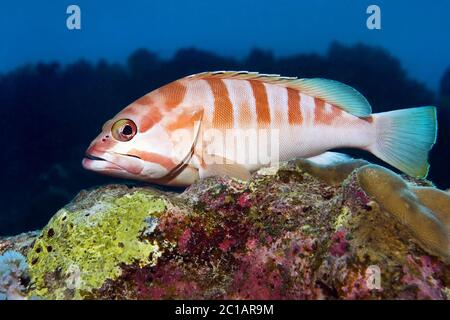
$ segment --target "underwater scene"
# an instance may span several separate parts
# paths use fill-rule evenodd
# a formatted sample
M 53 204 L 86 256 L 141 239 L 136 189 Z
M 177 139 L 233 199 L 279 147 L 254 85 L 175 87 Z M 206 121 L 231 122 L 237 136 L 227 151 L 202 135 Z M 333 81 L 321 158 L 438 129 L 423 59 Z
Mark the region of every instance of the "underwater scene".
M 450 82 L 449 1 L 349 1 L 284 1 L 282 6 L 272 1 L 112 1 L 39 2 L 23 0 L 0 4 L 0 126 L 4 135 L 0 142 L 2 167 L 0 225 L 0 300 L 393 300 L 448 300 L 450 296 Z M 202 309 L 185 309 L 184 303 L 180 315 L 202 314 Z

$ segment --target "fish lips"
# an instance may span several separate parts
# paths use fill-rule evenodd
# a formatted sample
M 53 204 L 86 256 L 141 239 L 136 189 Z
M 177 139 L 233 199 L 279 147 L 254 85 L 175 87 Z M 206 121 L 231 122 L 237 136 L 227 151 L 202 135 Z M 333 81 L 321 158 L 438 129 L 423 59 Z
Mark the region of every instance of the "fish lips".
M 82 161 L 82 165 L 85 169 L 98 172 L 105 173 L 128 173 L 133 175 L 137 175 L 141 173 L 144 166 L 142 160 L 138 157 L 131 155 L 122 154 L 103 151 L 99 151 L 91 148 L 86 151 L 85 156 Z

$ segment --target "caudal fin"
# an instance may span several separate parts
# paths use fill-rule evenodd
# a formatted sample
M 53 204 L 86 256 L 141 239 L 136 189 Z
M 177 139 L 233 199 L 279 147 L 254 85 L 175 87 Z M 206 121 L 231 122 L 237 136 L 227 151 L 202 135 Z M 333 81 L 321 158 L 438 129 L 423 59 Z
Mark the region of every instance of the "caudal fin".
M 428 158 L 428 153 L 432 147 L 436 140 L 437 129 L 436 108 L 432 106 L 421 107 L 373 114 L 376 130 L 376 141 L 368 148 L 372 153 L 381 159 L 394 167 L 411 176 L 419 178 L 426 178 L 429 169 Z

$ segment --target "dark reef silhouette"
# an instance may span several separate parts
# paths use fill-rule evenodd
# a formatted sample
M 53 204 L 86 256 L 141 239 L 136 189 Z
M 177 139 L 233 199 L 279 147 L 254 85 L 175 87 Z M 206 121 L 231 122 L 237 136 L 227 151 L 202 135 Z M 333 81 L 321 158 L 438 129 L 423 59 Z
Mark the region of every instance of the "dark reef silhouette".
M 155 88 L 186 75 L 209 70 L 246 70 L 302 77 L 322 77 L 338 80 L 353 86 L 365 95 L 372 105 L 375 112 L 425 105 L 438 105 L 439 134 L 437 143 L 431 154 L 431 168 L 429 179 L 442 188 L 450 188 L 450 152 L 447 138 L 450 134 L 450 66 L 442 78 L 439 92 L 435 94 L 423 84 L 408 77 L 399 60 L 382 49 L 361 44 L 350 46 L 333 43 L 325 55 L 313 54 L 301 54 L 284 57 L 276 57 L 269 51 L 254 49 L 245 59 L 237 60 L 193 48 L 181 49 L 170 59 L 164 60 L 154 53 L 145 49 L 139 49 L 130 55 L 126 64 L 112 64 L 103 59 L 95 64 L 81 60 L 75 63 L 63 66 L 57 63 L 42 63 L 26 65 L 6 74 L 0 75 L 0 125 L 4 134 L 0 140 L 2 168 L 0 234 L 12 234 L 42 227 L 55 212 L 72 198 L 81 189 L 113 181 L 111 178 L 99 176 L 83 170 L 80 164 L 84 151 L 88 144 L 99 131 L 104 122 L 129 103 Z M 369 154 L 351 151 L 354 156 L 361 156 L 373 162 L 381 163 Z

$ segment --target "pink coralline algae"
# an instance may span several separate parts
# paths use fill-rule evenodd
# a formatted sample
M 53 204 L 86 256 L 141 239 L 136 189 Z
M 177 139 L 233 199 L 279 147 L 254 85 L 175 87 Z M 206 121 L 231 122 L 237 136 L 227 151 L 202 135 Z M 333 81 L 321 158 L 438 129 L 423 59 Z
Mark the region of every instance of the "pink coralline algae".
M 180 253 L 187 252 L 189 240 L 191 239 L 191 231 L 190 229 L 186 229 L 179 238 L 178 241 L 178 250 Z
M 332 244 L 330 246 L 330 251 L 331 255 L 336 256 L 342 256 L 347 250 L 348 244 L 345 238 L 345 231 L 342 230 L 337 232 L 332 235 L 331 240 Z
M 404 275 L 401 281 L 410 286 L 412 286 L 419 299 L 443 299 L 444 297 L 442 292 L 440 289 L 443 285 L 440 278 L 444 276 L 444 268 L 441 262 L 427 255 L 416 257 L 411 256 L 413 255 L 407 255 L 407 263 L 403 267 L 403 271 Z
M 238 199 L 238 205 L 244 208 L 248 208 L 252 206 L 252 204 L 250 200 L 251 198 L 249 194 L 244 194 L 240 195 Z
M 237 269 L 234 274 L 231 292 L 226 295 L 227 298 L 240 299 L 314 299 L 321 295 L 321 291 L 312 280 L 312 272 L 311 268 L 314 258 L 315 241 L 307 237 L 300 233 L 293 233 L 289 232 L 283 237 L 273 242 L 269 245 L 253 248 L 250 252 L 243 254 L 236 254 L 237 265 Z
M 151 190 L 167 204 L 165 210 L 149 218 L 149 228 L 139 233 L 139 240 L 158 246 L 159 254 L 153 264 L 132 263 L 118 265 L 121 271 L 118 277 L 106 280 L 102 285 L 81 293 L 84 299 L 448 299 L 450 280 L 450 267 L 445 256 L 435 254 L 414 236 L 410 228 L 384 209 L 384 204 L 367 194 L 367 185 L 361 186 L 358 166 L 364 168 L 368 162 L 353 162 L 342 170 L 314 168 L 303 161 L 285 163 L 276 171 L 255 173 L 248 182 L 222 177 L 203 179 L 180 194 L 155 191 L 149 187 L 120 187 L 116 185 L 100 187 L 95 191 L 101 194 L 131 193 L 137 190 Z M 0 254 L 14 243 L 17 248 L 22 241 L 28 245 L 20 247 L 24 255 L 38 234 L 29 234 L 29 238 L 7 239 L 0 240 Z M 49 273 L 45 276 L 48 281 L 59 274 Z M 424 183 L 409 179 L 408 184 Z M 121 221 L 121 227 L 125 230 L 127 221 Z M 83 202 L 84 207 L 97 205 Z M 78 208 L 76 200 L 70 207 Z M 33 278 L 28 287 L 33 286 Z

